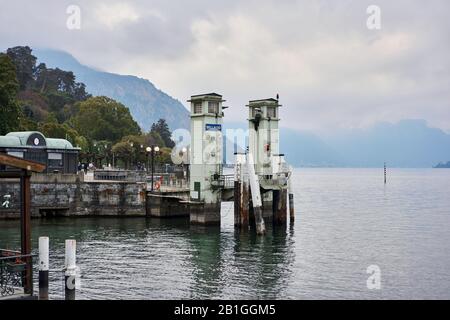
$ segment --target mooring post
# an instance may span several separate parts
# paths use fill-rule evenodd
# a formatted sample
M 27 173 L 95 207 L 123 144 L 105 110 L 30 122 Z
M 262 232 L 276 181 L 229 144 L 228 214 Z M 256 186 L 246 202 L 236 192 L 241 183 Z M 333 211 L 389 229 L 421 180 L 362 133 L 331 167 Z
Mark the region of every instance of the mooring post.
M 294 195 L 292 185 L 292 178 L 290 175 L 288 182 L 289 203 L 290 219 L 290 221 L 292 224 L 295 220 L 294 201 Z M 290 168 L 291 176 L 293 171 L 292 168 Z
M 39 300 L 48 300 L 49 276 L 49 237 L 39 237 Z
M 65 270 L 64 268 L 65 274 L 65 300 L 75 300 L 76 274 L 76 240 L 66 240 L 65 243 Z
M 273 224 L 276 225 L 285 225 L 287 222 L 287 189 L 283 188 L 279 189 L 281 190 L 274 190 L 273 193 Z
M 234 181 L 234 206 L 235 222 L 235 226 L 240 228 L 244 230 L 248 229 L 249 223 L 249 196 L 248 183 L 245 179 L 244 170 L 245 172 L 245 154 L 236 154 L 236 160 Z
M 26 264 L 26 270 L 22 274 L 22 280 L 24 287 L 24 293 L 33 295 L 33 276 L 31 252 L 31 192 L 30 172 L 23 170 L 22 173 L 22 177 L 20 178 L 21 198 L 21 254 L 26 256 L 25 260 Z
M 234 184 L 234 223 L 235 227 L 240 227 L 241 225 L 241 221 L 240 216 L 241 212 L 240 208 L 241 204 L 241 182 L 235 179 Z

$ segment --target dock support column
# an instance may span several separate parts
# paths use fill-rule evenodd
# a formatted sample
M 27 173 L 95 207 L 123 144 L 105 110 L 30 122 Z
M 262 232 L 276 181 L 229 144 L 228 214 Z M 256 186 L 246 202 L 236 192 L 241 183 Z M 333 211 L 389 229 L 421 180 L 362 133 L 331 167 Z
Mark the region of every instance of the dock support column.
M 294 197 L 293 193 L 289 193 L 289 205 L 290 217 L 290 221 L 292 224 L 295 220 L 294 202 Z
M 31 194 L 30 173 L 24 169 L 22 172 L 22 177 L 20 178 L 21 198 L 21 254 L 27 256 L 25 259 L 26 265 L 26 269 L 22 275 L 22 280 L 24 288 L 24 292 L 27 294 L 33 294 L 33 280 L 32 259 L 30 255 L 31 253 L 31 211 L 30 207 L 31 199 Z
M 39 240 L 39 300 L 48 300 L 49 276 L 49 237 L 40 237 Z
M 245 180 L 244 172 L 245 156 L 244 154 L 238 154 L 236 161 L 235 173 L 234 194 L 234 213 L 235 227 L 248 230 L 249 222 L 249 186 L 248 181 Z
M 76 240 L 66 240 L 65 245 L 65 300 L 75 300 L 76 278 Z
M 288 182 L 289 203 L 290 221 L 292 224 L 295 220 L 294 201 L 294 194 L 292 186 L 292 176 L 291 177 L 290 175 Z M 293 171 L 292 166 L 290 169 L 291 174 L 291 176 Z
M 241 182 L 236 180 L 234 182 L 234 223 L 235 227 L 240 227 L 241 225 L 241 221 L 240 217 L 241 211 Z
M 249 187 L 247 182 L 243 182 L 235 181 L 234 202 L 234 207 L 235 227 L 243 229 L 248 229 L 249 223 Z
M 273 193 L 273 221 L 274 225 L 285 225 L 287 222 L 287 189 L 283 189 L 279 190 L 274 190 Z

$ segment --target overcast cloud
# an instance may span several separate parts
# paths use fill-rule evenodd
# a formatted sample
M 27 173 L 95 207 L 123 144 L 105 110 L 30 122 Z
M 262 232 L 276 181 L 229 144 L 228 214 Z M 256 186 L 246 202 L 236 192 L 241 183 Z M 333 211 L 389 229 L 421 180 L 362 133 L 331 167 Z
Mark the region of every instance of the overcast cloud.
M 85 64 L 111 72 L 136 75 L 151 80 L 155 85 L 184 103 L 191 94 L 214 91 L 223 94 L 231 108 L 227 110 L 226 120 L 246 120 L 245 105 L 251 99 L 273 97 L 279 92 L 283 106 L 282 118 L 284 126 L 315 131 L 334 128 L 365 127 L 379 121 L 395 122 L 401 119 L 419 118 L 427 120 L 430 125 L 450 131 L 450 18 L 450 4 L 448 0 L 363 1 L 359 0 L 283 1 L 250 0 L 246 1 L 223 0 L 159 1 L 105 1 L 20 0 L 10 1 L 0 0 L 0 49 L 16 45 L 26 45 L 66 50 Z M 366 9 L 371 3 L 381 7 L 381 30 L 368 30 Z M 68 5 L 78 5 L 81 9 L 81 30 L 69 30 L 66 26 Z

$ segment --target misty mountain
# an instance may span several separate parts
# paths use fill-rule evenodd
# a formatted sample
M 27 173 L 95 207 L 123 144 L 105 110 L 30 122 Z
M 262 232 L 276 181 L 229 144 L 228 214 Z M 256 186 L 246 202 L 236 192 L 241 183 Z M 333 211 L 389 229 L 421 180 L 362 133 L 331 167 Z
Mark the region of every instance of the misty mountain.
M 73 72 L 78 82 L 83 82 L 86 86 L 89 93 L 97 96 L 101 95 L 109 97 L 120 102 L 129 108 L 131 113 L 140 126 L 145 130 L 149 130 L 152 124 L 161 118 L 165 119 L 171 129 L 184 128 L 189 128 L 189 112 L 180 102 L 158 89 L 148 80 L 136 77 L 137 76 L 122 75 L 100 71 L 81 64 L 72 56 L 66 52 L 47 49 L 34 49 L 33 54 L 37 57 L 39 62 L 45 63 L 47 67 L 54 68 L 58 67 L 63 70 L 69 70 Z
M 450 160 L 450 135 L 439 129 L 429 127 L 424 120 L 404 120 L 395 124 L 387 123 L 379 123 L 371 128 L 336 131 L 327 136 L 320 136 L 310 132 L 284 128 L 280 128 L 280 151 L 286 154 L 287 161 L 295 167 L 382 167 L 385 161 L 391 167 L 431 167 L 441 162 L 445 163 Z M 73 71 L 79 81 L 86 84 L 88 92 L 94 95 L 104 95 L 119 101 L 128 107 L 136 121 L 146 130 L 160 118 L 166 119 L 171 129 L 182 128 L 189 128 L 189 112 L 179 101 L 169 96 L 154 86 L 150 81 L 133 76 L 128 76 L 99 71 L 81 64 L 69 54 L 61 51 L 36 49 L 32 52 L 37 56 L 39 61 L 45 63 L 50 67 Z M 234 147 L 233 142 L 226 141 L 225 147 L 228 160 L 233 159 L 235 150 L 242 151 L 246 146 Z M 231 128 L 248 129 L 246 122 L 227 122 L 225 117 L 224 129 Z
M 424 120 L 403 120 L 395 124 L 387 123 L 379 123 L 371 128 L 366 129 L 350 130 L 338 133 L 324 139 L 327 143 L 337 150 L 341 158 L 347 166 L 370 167 L 378 167 L 382 166 L 385 160 L 390 167 L 431 167 L 442 161 L 448 161 L 450 158 L 450 135 L 439 129 L 429 127 Z
M 439 129 L 428 127 L 424 120 L 404 120 L 395 124 L 385 123 L 379 123 L 371 128 L 337 131 L 327 136 L 319 136 L 308 132 L 284 128 L 280 128 L 280 152 L 285 154 L 288 162 L 295 167 L 382 167 L 385 161 L 391 167 L 423 167 L 430 168 L 440 162 L 446 162 L 450 160 L 450 135 Z M 247 128 L 246 122 L 225 124 L 225 128 Z

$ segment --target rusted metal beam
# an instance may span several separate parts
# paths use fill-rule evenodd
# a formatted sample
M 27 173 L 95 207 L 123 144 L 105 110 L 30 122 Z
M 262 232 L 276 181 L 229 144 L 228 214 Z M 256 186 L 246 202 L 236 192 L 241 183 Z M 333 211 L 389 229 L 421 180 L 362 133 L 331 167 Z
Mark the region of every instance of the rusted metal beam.
M 39 173 L 44 171 L 46 167 L 45 165 L 40 163 L 12 156 L 6 154 L 0 153 L 0 165 L 10 166 L 16 168 Z

